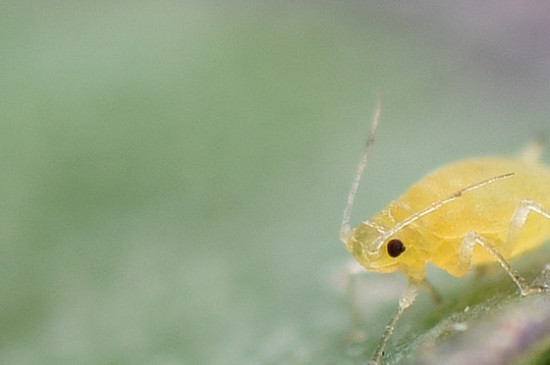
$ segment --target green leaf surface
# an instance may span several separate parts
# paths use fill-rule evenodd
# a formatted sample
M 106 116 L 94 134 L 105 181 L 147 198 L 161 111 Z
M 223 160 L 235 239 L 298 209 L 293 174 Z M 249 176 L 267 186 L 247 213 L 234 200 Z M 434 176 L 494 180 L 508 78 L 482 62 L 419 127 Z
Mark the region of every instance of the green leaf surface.
M 366 274 L 357 298 L 361 308 L 363 339 L 355 337 L 345 287 L 345 261 L 351 257 L 337 236 L 347 193 L 378 95 L 382 98 L 382 115 L 377 138 L 352 219 L 355 224 L 379 210 L 427 172 L 449 161 L 482 154 L 509 154 L 519 150 L 541 132 L 548 132 L 548 65 L 544 29 L 536 6 L 492 4 L 479 9 L 433 3 L 281 2 L 149 1 L 81 2 L 0 2 L 0 279 L 0 364 L 360 364 L 367 361 L 396 305 L 405 279 L 397 275 Z M 498 325 L 517 317 L 520 324 L 541 331 L 531 352 L 516 351 L 527 362 L 544 363 L 548 342 L 544 328 L 547 294 L 517 300 L 512 283 L 498 275 L 503 286 L 486 285 L 492 290 L 475 291 L 472 277 L 453 279 L 434 269 L 428 276 L 441 291 L 447 303 L 438 308 L 423 294 L 405 318 L 388 350 L 389 361 L 432 361 L 504 329 Z M 500 294 L 512 298 L 497 310 L 481 309 Z M 539 273 L 550 255 L 542 250 L 534 267 Z M 469 305 L 476 318 L 463 313 Z

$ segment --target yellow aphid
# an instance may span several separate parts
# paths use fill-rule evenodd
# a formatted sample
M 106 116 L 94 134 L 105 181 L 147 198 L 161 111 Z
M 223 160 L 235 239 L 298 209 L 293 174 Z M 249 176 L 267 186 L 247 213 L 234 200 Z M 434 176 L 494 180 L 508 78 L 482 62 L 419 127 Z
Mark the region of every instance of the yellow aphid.
M 541 287 L 532 288 L 508 265 L 508 260 L 538 246 L 550 238 L 550 168 L 537 161 L 541 150 L 537 146 L 516 157 L 495 157 L 475 158 L 453 163 L 437 169 L 409 188 L 406 192 L 369 220 L 363 221 L 353 231 L 350 226 L 350 214 L 361 175 L 366 165 L 380 114 L 379 103 L 364 154 L 351 189 L 341 228 L 340 238 L 356 259 L 365 269 L 382 273 L 400 271 L 407 275 L 409 283 L 401 295 L 397 311 L 390 321 L 371 360 L 371 364 L 378 364 L 400 316 L 415 300 L 419 286 L 428 285 L 425 281 L 426 265 L 429 262 L 455 276 L 464 276 L 473 265 L 497 262 L 506 270 L 523 295 L 541 291 Z

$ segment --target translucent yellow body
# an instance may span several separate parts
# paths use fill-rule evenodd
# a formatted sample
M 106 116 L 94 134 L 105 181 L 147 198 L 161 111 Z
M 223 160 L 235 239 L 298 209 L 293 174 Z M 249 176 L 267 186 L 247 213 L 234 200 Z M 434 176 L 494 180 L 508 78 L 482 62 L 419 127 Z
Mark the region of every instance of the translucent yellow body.
M 400 317 L 414 302 L 420 286 L 432 288 L 425 280 L 427 262 L 431 262 L 437 266 L 455 276 L 465 275 L 473 265 L 497 261 L 517 286 L 522 296 L 546 290 L 549 286 L 529 286 L 521 276 L 508 263 L 509 259 L 535 248 L 545 241 L 550 240 L 550 168 L 537 161 L 542 148 L 541 144 L 534 144 L 521 155 L 516 158 L 490 157 L 469 159 L 444 166 L 427 175 L 384 209 L 370 219 L 362 222 L 352 231 L 350 224 L 350 215 L 361 176 L 366 166 L 380 114 L 379 101 L 363 155 L 350 191 L 340 230 L 340 238 L 361 265 L 368 270 L 382 273 L 400 271 L 408 276 L 408 284 L 399 298 L 397 310 L 386 327 L 369 365 L 380 364 L 386 346 Z
M 461 276 L 467 273 L 469 266 L 459 265 L 459 252 L 464 238 L 471 230 L 481 235 L 495 247 L 504 258 L 512 258 L 538 246 L 550 238 L 550 221 L 545 216 L 530 213 L 521 228 L 518 238 L 512 242 L 507 242 L 512 217 L 522 201 L 531 200 L 550 208 L 550 168 L 536 161 L 523 158 L 507 158 L 487 157 L 460 161 L 437 169 L 409 188 L 406 192 L 369 220 L 361 223 L 351 232 L 346 243 L 348 250 L 353 253 L 358 262 L 368 270 L 382 272 L 403 271 L 411 280 L 420 281 L 425 277 L 426 263 L 430 262 L 456 276 Z M 462 189 L 504 174 L 511 176 L 493 181 L 485 185 L 462 194 L 458 197 L 395 231 L 390 231 L 399 223 Z M 476 245 L 471 256 L 471 265 L 497 261 L 495 257 L 483 247 Z M 386 245 L 393 238 L 403 242 L 406 248 L 398 257 L 390 257 Z

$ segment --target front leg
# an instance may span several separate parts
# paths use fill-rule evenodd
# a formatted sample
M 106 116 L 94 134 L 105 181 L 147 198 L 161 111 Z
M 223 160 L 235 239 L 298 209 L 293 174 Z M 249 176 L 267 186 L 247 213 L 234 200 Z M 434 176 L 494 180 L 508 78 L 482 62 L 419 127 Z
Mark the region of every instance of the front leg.
M 397 311 L 390 320 L 388 324 L 386 325 L 384 333 L 374 353 L 372 358 L 367 365 L 379 365 L 381 357 L 384 355 L 384 351 L 387 344 L 394 332 L 396 324 L 406 309 L 410 307 L 414 302 L 417 296 L 419 283 L 411 280 L 399 298 L 399 303 Z
M 511 278 L 518 287 L 522 296 L 525 296 L 532 293 L 541 291 L 541 287 L 529 287 L 526 283 L 525 279 L 516 272 L 510 265 L 494 245 L 493 245 L 481 235 L 474 231 L 469 231 L 463 239 L 459 252 L 459 264 L 462 269 L 466 270 L 470 268 L 473 254 L 473 250 L 476 244 L 480 245 L 492 255 Z

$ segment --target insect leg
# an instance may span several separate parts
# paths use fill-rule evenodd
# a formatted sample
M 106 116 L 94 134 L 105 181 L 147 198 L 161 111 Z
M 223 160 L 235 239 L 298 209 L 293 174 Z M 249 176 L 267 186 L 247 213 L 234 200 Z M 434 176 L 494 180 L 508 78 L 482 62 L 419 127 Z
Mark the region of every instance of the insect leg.
M 440 304 L 443 302 L 442 298 L 437 289 L 425 278 L 424 278 L 419 284 L 430 296 L 435 303 Z
M 508 232 L 508 236 L 506 241 L 503 247 L 503 252 L 510 254 L 517 240 L 530 212 L 534 212 L 538 213 L 547 218 L 550 219 L 550 212 L 541 205 L 531 200 L 522 200 L 514 212 L 510 221 Z
M 365 273 L 366 273 L 365 269 L 358 264 L 356 260 L 349 260 L 346 266 L 345 277 L 345 284 L 349 307 L 350 307 L 350 314 L 352 323 L 356 329 L 353 337 L 363 337 L 365 335 L 361 329 L 363 325 L 360 310 L 356 296 L 357 290 L 357 277 Z M 441 296 L 437 289 L 425 278 L 421 281 L 415 283 L 421 288 L 425 290 L 436 304 L 441 304 L 443 301 Z
M 462 268 L 466 269 L 470 267 L 474 247 L 477 243 L 484 248 L 492 255 L 493 255 L 498 262 L 511 278 L 518 287 L 523 297 L 534 292 L 539 292 L 541 288 L 531 288 L 526 284 L 525 279 L 516 272 L 509 264 L 498 250 L 488 241 L 481 235 L 474 231 L 469 231 L 463 239 L 462 242 L 459 253 L 459 264 Z
M 397 310 L 385 328 L 385 330 L 374 353 L 372 358 L 367 365 L 378 365 L 382 356 L 384 355 L 384 350 L 395 329 L 396 324 L 406 309 L 412 305 L 417 297 L 419 284 L 415 281 L 410 281 L 402 293 L 399 299 L 399 304 Z

